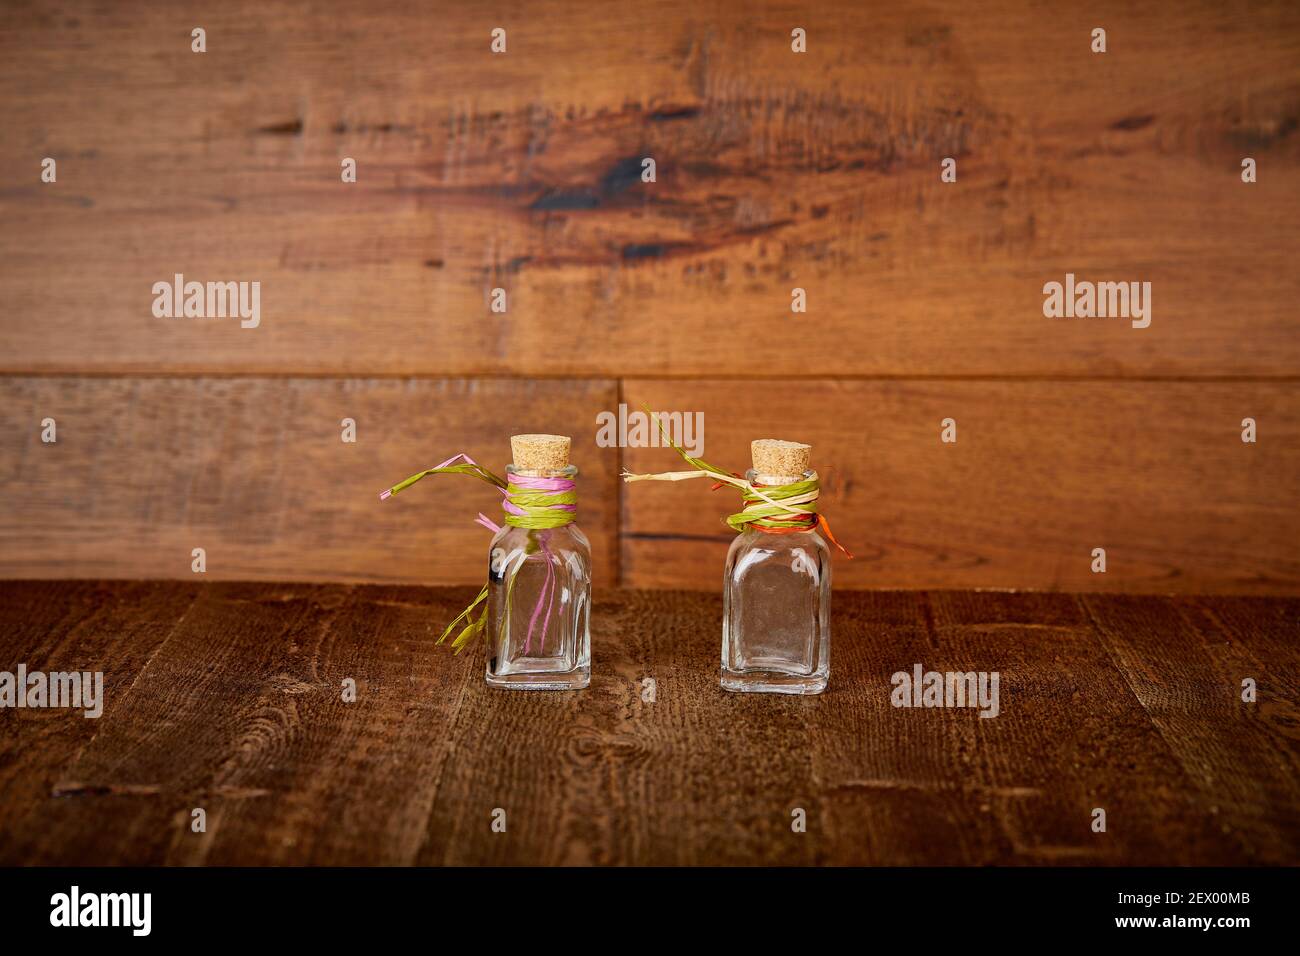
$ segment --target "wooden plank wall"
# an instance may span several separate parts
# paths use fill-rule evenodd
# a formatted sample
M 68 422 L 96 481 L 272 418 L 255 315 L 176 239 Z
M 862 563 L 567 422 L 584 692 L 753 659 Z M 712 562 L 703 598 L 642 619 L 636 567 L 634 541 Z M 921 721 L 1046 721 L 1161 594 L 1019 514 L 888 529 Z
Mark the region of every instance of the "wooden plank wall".
M 9 4 L 0 10 L 0 575 L 8 577 L 187 577 L 192 547 L 207 547 L 210 577 L 464 583 L 481 575 L 483 489 L 448 481 L 379 507 L 377 489 L 463 449 L 499 467 L 512 430 L 571 432 L 601 582 L 714 588 L 735 497 L 698 486 L 619 486 L 618 469 L 669 470 L 666 450 L 597 448 L 595 415 L 623 403 L 705 413 L 707 457 L 739 470 L 748 439 L 773 435 L 814 442 L 836 531 L 860 556 L 836 564 L 837 583 L 857 587 L 1006 587 L 1168 591 L 1293 592 L 1300 588 L 1300 271 L 1294 267 L 1300 206 L 1300 8 L 1291 2 L 1103 4 L 774 2 L 514 2 L 279 5 L 244 1 L 221 4 Z M 1042 285 L 1065 276 L 1152 282 L 1152 324 L 1044 318 Z M 154 318 L 152 285 L 179 273 L 196 280 L 261 282 L 261 321 Z M 357 444 L 338 441 L 343 416 L 358 419 Z M 939 443 L 940 420 L 958 421 L 958 443 Z M 58 444 L 40 442 L 42 418 L 57 419 Z M 1240 442 L 1242 418 L 1258 420 L 1258 443 Z M 1092 548 L 1107 548 L 1107 574 L 1090 572 Z M 492 28 L 507 29 L 507 53 L 489 52 Z M 939 181 L 942 158 L 958 160 L 957 183 Z M 792 288 L 806 289 L 808 313 L 790 313 Z M 790 52 L 792 28 L 807 30 L 808 53 Z M 1090 52 L 1092 28 L 1107 29 L 1107 53 Z M 45 156 L 57 159 L 57 183 L 39 180 Z M 191 29 L 206 29 L 207 53 L 191 52 Z M 490 311 L 491 289 L 506 289 L 507 312 Z M 1258 182 L 1240 181 L 1245 156 L 1258 162 Z M 357 183 L 341 182 L 342 159 L 356 159 Z M 645 156 L 656 159 L 657 182 L 640 181 Z

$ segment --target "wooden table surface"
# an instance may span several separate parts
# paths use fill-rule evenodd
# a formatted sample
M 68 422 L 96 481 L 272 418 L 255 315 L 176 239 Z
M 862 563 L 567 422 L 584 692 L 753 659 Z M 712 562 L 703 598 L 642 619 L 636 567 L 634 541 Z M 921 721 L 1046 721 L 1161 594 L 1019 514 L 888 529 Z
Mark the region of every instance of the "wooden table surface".
M 484 686 L 481 650 L 456 657 L 432 640 L 474 589 L 169 582 L 0 582 L 0 670 L 103 670 L 106 704 L 99 720 L 69 710 L 0 709 L 0 864 L 99 864 L 1295 864 L 1300 829 L 1296 711 L 1300 598 L 1170 598 L 993 592 L 836 592 L 832 685 L 817 698 L 726 694 L 717 684 L 721 606 L 715 594 L 672 591 L 598 591 L 592 615 L 593 680 L 585 693 L 508 693 Z M 894 708 L 889 675 L 917 663 L 928 669 L 1000 672 L 1001 713 L 983 720 L 972 710 Z M 1258 702 L 1243 703 L 1240 683 L 1249 676 L 1258 683 Z M 1092 831 L 1094 807 L 1106 810 L 1106 832 Z M 346 678 L 356 680 L 358 700 L 341 700 Z M 806 811 L 806 833 L 791 829 L 796 807 Z M 190 827 L 195 807 L 207 814 L 204 833 Z M 505 833 L 491 830 L 496 809 L 505 810 Z M 655 680 L 654 701 L 644 699 L 645 677 Z

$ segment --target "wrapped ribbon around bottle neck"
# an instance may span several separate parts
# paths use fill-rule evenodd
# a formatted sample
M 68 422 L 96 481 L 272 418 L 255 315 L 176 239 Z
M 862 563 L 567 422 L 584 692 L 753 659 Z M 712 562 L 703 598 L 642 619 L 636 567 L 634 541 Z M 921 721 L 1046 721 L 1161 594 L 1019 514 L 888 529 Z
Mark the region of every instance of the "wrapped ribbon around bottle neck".
M 769 485 L 746 481 L 740 488 L 745 506 L 741 512 L 727 517 L 726 523 L 738 533 L 749 527 L 768 533 L 784 533 L 810 530 L 818 526 L 817 500 L 820 494 L 819 478 L 815 472 L 800 480 L 785 484 Z
M 733 472 L 727 472 L 689 454 L 673 440 L 656 415 L 645 409 L 659 428 L 663 439 L 688 463 L 695 466 L 695 470 L 652 474 L 634 474 L 624 471 L 622 477 L 625 482 L 646 480 L 678 481 L 704 477 L 713 480 L 712 491 L 729 484 L 740 489 L 745 506 L 741 511 L 727 517 L 725 521 L 736 533 L 752 528 L 760 532 L 778 534 L 809 531 L 819 527 L 834 545 L 850 559 L 854 556 L 836 540 L 825 517 L 819 513 L 817 503 L 820 493 L 820 482 L 815 471 L 796 481 L 778 485 L 766 485 L 743 478 Z
M 505 495 L 503 505 L 506 515 L 503 520 L 508 525 L 525 528 L 542 529 L 561 527 L 572 523 L 576 516 L 576 483 L 572 478 L 531 476 L 518 473 L 511 473 L 504 489 Z
M 461 453 L 432 468 L 415 474 L 380 494 L 381 502 L 404 490 L 425 477 L 437 474 L 465 474 L 495 486 L 503 494 L 504 525 L 540 531 L 567 526 L 575 521 L 577 506 L 576 480 L 564 475 L 543 476 L 508 471 L 508 480 L 501 478 L 480 465 L 467 455 Z M 462 621 L 469 621 L 451 643 L 457 654 L 486 628 L 488 587 L 486 583 L 476 598 L 444 631 L 437 643 L 442 643 Z M 543 645 L 550 617 L 549 601 L 554 597 L 553 576 L 550 552 L 543 537 L 539 547 L 547 559 L 547 585 L 542 591 L 530 622 L 526 649 L 530 647 L 534 625 L 545 603 L 547 611 L 541 634 Z M 502 528 L 480 512 L 475 522 L 495 533 Z M 511 579 L 507 586 L 512 589 L 514 576 L 522 565 L 522 560 L 509 571 Z M 476 617 L 473 612 L 481 605 L 481 610 Z

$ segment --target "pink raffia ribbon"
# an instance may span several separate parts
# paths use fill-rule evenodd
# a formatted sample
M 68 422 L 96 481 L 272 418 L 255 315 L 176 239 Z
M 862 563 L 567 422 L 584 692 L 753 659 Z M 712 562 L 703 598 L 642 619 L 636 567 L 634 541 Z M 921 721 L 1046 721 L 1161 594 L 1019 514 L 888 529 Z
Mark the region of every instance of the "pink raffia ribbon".
M 540 648 L 544 648 L 545 639 L 549 629 L 555 583 L 554 557 L 549 548 L 545 534 L 540 534 L 538 544 L 545 557 L 546 577 L 530 619 L 523 653 L 528 654 L 531 649 L 531 642 L 539 616 L 544 606 L 545 612 L 540 637 Z M 571 492 L 576 486 L 576 481 L 568 478 L 547 478 L 519 475 L 511 475 L 510 483 L 531 491 L 548 492 Z M 502 507 L 509 513 L 518 515 L 527 514 L 526 510 L 515 505 L 507 496 Z M 576 505 L 549 505 L 550 510 L 576 512 Z

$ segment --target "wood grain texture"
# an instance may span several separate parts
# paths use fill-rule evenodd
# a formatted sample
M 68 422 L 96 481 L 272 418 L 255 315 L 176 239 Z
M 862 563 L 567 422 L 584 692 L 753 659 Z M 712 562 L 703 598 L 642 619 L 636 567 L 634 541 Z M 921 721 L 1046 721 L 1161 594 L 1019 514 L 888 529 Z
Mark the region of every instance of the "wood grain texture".
M 1106 650 L 1184 771 L 1199 807 L 1212 813 L 1221 831 L 1240 843 L 1247 855 L 1292 841 L 1300 824 L 1300 811 L 1294 803 L 1282 819 L 1260 813 L 1257 803 L 1237 799 L 1245 792 L 1281 794 L 1289 791 L 1300 777 L 1300 726 L 1295 705 L 1300 669 L 1295 643 L 1297 618 L 1275 606 L 1260 608 L 1234 601 L 1198 599 L 1180 605 L 1176 616 L 1162 615 L 1139 600 L 1125 597 L 1100 603 L 1090 598 L 1085 602 Z M 1169 653 L 1155 665 L 1141 649 L 1143 634 L 1159 629 Z M 1244 768 L 1241 777 L 1217 781 L 1212 767 L 1228 753 Z M 1243 681 L 1249 678 L 1263 689 L 1256 705 L 1242 701 Z
M 834 578 L 839 587 L 957 587 L 1184 592 L 1293 593 L 1300 585 L 1300 518 L 1294 506 L 1300 494 L 1300 389 L 1289 383 L 1072 382 L 870 382 L 803 379 L 771 381 L 628 381 L 622 391 L 628 407 L 703 412 L 706 460 L 738 473 L 749 467 L 749 442 L 765 436 L 807 442 L 824 480 L 822 505 L 838 538 L 856 555 L 851 561 L 835 555 Z M 726 551 L 734 536 L 721 520 L 738 509 L 738 495 L 696 482 L 638 482 L 624 488 L 621 540 L 623 583 L 637 587 L 719 587 Z M 668 448 L 629 448 L 624 452 L 624 466 L 636 474 L 683 470 L 682 460 Z M 1257 444 L 1242 443 L 1240 422 L 1255 417 L 1259 427 Z M 1092 550 L 1106 549 L 1107 573 L 1092 573 Z M 940 442 L 943 419 L 956 420 L 956 443 Z
M 0 577 L 191 577 L 191 549 L 206 548 L 209 576 L 217 578 L 469 583 L 478 581 L 486 536 L 470 519 L 479 511 L 496 514 L 491 490 L 471 480 L 432 480 L 381 506 L 376 491 L 461 449 L 497 467 L 508 458 L 508 434 L 532 429 L 572 434 L 581 478 L 581 524 L 592 536 L 597 582 L 715 590 L 731 534 L 721 522 L 737 498 L 699 483 L 622 485 L 617 479 L 620 459 L 633 471 L 671 471 L 679 460 L 666 448 L 597 448 L 595 417 L 620 401 L 615 383 L 542 381 L 10 378 L 1 380 Z M 824 478 L 826 513 L 856 559 L 835 562 L 840 587 L 989 587 L 1146 592 L 1292 593 L 1300 586 L 1296 386 L 1283 383 L 804 382 L 631 381 L 621 391 L 627 405 L 703 412 L 706 458 L 731 469 L 745 468 L 751 438 L 777 436 L 809 441 Z M 1257 444 L 1240 442 L 1240 419 L 1248 414 L 1260 424 Z M 59 442 L 42 444 L 39 422 L 49 416 L 57 422 Z M 958 442 L 939 442 L 940 422 L 956 418 Z M 340 441 L 342 418 L 357 420 L 357 444 Z M 1107 573 L 1091 573 L 1093 547 L 1107 549 Z
M 334 0 L 304 7 L 253 3 L 8 5 L 0 13 L 0 287 L 5 291 L 0 371 L 209 372 L 480 375 L 836 375 L 1291 376 L 1300 368 L 1294 223 L 1300 218 L 1300 8 L 1291 2 L 1068 5 L 949 1 L 892 4 L 610 0 L 597 11 L 576 2 L 395 3 L 372 7 Z M 1069 271 L 1085 278 L 1153 282 L 1153 325 L 1044 319 L 1041 286 Z M 263 325 L 153 318 L 151 285 L 179 272 L 191 279 L 261 281 Z M 790 315 L 792 287 L 808 290 L 809 314 Z M 508 53 L 488 52 L 492 27 L 508 28 Z M 488 311 L 491 288 L 508 289 L 509 312 Z M 1090 30 L 1108 29 L 1109 53 L 1090 53 Z M 42 157 L 58 159 L 58 183 L 39 182 Z M 940 183 L 939 162 L 958 158 L 958 183 Z M 808 30 L 808 53 L 790 52 L 791 27 Z M 208 30 L 208 53 L 189 51 L 193 26 Z M 1242 157 L 1258 160 L 1259 182 L 1240 182 Z M 357 159 L 358 182 L 340 182 L 341 158 Z M 639 181 L 643 156 L 657 159 L 657 183 Z M 797 343 L 749 350 L 737 367 L 736 342 Z
M 98 722 L 64 711 L 0 710 L 7 759 L 0 773 L 0 863 L 347 864 L 1295 864 L 1300 841 L 1294 713 L 1300 676 L 1294 644 L 1300 601 L 1274 598 L 1207 599 L 954 592 L 836 594 L 834 664 L 828 693 L 808 699 L 726 694 L 716 685 L 721 604 L 715 596 L 678 592 L 606 591 L 593 605 L 593 683 L 581 694 L 520 694 L 486 688 L 479 652 L 452 657 L 431 637 L 472 591 L 385 586 L 0 582 L 0 667 L 103 668 L 111 691 Z M 890 674 L 918 662 L 928 669 L 996 669 L 1002 674 L 1000 716 L 983 720 L 972 711 L 891 708 Z M 1259 702 L 1241 704 L 1239 674 L 1259 680 Z M 791 809 L 808 811 L 807 833 L 791 832 Z M 207 832 L 189 829 L 194 807 L 207 810 Z M 340 701 L 341 681 L 357 680 L 357 702 Z M 1104 835 L 1089 827 L 1096 806 L 1108 810 Z M 489 830 L 494 808 L 506 810 L 506 834 Z M 657 681 L 653 703 L 641 696 L 645 677 Z
M 604 381 L 219 379 L 76 379 L 8 377 L 0 382 L 0 577 L 193 577 L 191 549 L 204 547 L 209 578 L 482 583 L 490 535 L 473 521 L 478 512 L 500 516 L 500 494 L 486 484 L 463 476 L 433 478 L 382 504 L 378 492 L 463 450 L 499 474 L 510 457 L 509 435 L 530 432 L 567 433 L 616 403 L 616 384 Z M 617 449 L 599 449 L 588 439 L 572 455 L 579 468 L 579 523 L 591 539 L 596 580 L 617 579 Z M 42 443 L 40 422 L 48 416 L 57 422 L 57 443 Z M 342 419 L 356 421 L 356 443 L 342 442 Z
M 28 582 L 5 591 L 0 603 L 4 645 L 0 669 L 14 674 L 18 664 L 25 664 L 29 671 L 103 671 L 103 715 L 111 715 L 195 600 L 198 587 L 179 583 L 163 583 Z M 4 796 L 0 816 L 14 838 L 44 824 L 34 821 L 55 797 L 51 769 L 71 766 L 93 740 L 104 718 L 85 719 L 82 711 L 20 710 L 0 709 L 0 793 Z

